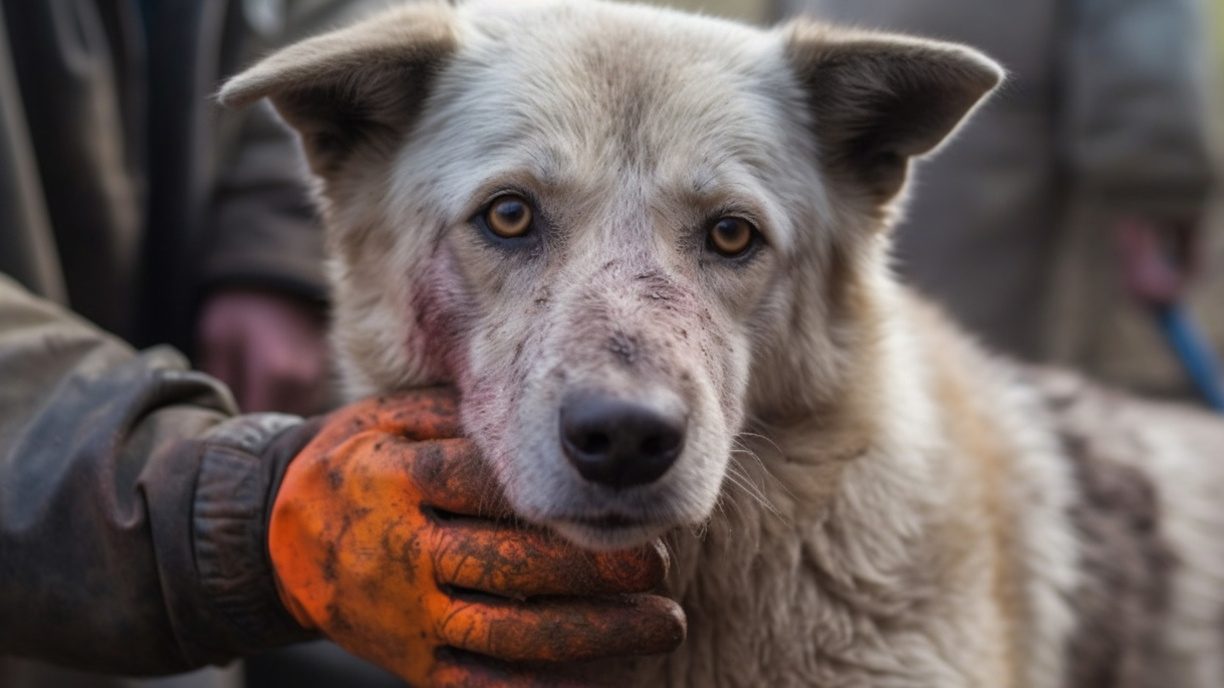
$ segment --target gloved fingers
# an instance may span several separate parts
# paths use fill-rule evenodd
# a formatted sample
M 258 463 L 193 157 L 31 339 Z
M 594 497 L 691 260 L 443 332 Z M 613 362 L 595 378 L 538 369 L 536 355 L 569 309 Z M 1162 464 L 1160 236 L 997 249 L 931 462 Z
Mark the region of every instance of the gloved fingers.
M 412 440 L 458 437 L 461 433 L 457 399 L 453 391 L 446 388 L 424 388 L 396 394 L 368 398 L 345 407 L 333 413 L 318 439 L 322 446 L 334 447 L 355 434 L 374 430 Z
M 412 390 L 374 399 L 378 426 L 382 431 L 415 440 L 422 440 L 459 437 L 462 431 L 458 409 L 458 397 L 450 388 L 435 387 Z
M 367 504 L 382 504 L 386 500 L 408 500 L 439 516 L 439 522 L 447 522 L 450 516 L 511 520 L 513 513 L 492 471 L 487 468 L 470 441 L 462 439 L 414 441 L 371 431 L 358 433 L 339 442 L 326 454 L 344 457 L 364 456 L 361 461 L 321 461 L 312 466 L 319 480 L 325 479 L 335 493 L 344 485 L 350 485 L 346 494 L 352 494 L 354 500 Z
M 626 595 L 605 598 L 544 600 L 526 603 L 503 603 L 480 600 L 455 600 L 445 616 L 440 619 L 438 631 L 443 643 L 452 647 L 506 661 L 570 662 L 610 657 L 664 653 L 677 649 L 685 635 L 685 615 L 676 602 L 656 595 Z
M 466 439 L 441 439 L 424 442 L 411 442 L 396 440 L 395 444 L 410 463 L 411 476 L 421 496 L 421 505 L 458 515 L 475 516 L 491 519 L 511 519 L 513 512 L 492 470 L 480 456 L 474 444 Z
M 439 653 L 435 667 L 430 674 L 430 685 L 439 688 L 590 688 L 598 683 L 578 678 L 575 673 L 538 665 L 513 665 L 466 653 L 452 651 L 448 648 L 442 648 Z
M 628 551 L 595 553 L 582 550 L 546 531 L 516 528 L 507 524 L 467 520 L 456 520 L 439 524 L 441 539 L 433 564 L 437 583 L 518 599 L 539 596 L 590 595 L 647 592 L 659 586 L 667 572 L 666 552 L 659 543 Z

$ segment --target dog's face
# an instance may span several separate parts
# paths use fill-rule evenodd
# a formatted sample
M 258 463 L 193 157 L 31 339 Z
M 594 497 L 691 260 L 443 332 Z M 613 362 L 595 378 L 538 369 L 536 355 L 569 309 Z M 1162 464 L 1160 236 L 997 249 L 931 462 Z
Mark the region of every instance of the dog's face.
M 335 341 L 354 395 L 431 382 L 453 382 L 460 387 L 464 420 L 520 514 L 589 547 L 625 547 L 710 516 L 746 415 L 773 413 L 836 393 L 847 316 L 839 281 L 859 279 L 880 260 L 879 228 L 902 185 L 908 158 L 935 146 L 998 78 L 997 68 L 967 49 L 871 35 L 843 34 L 805 23 L 772 32 L 636 6 L 554 1 L 412 5 L 352 28 L 289 48 L 229 83 L 222 97 L 238 103 L 267 95 L 301 133 L 320 186 L 329 228 L 336 296 Z

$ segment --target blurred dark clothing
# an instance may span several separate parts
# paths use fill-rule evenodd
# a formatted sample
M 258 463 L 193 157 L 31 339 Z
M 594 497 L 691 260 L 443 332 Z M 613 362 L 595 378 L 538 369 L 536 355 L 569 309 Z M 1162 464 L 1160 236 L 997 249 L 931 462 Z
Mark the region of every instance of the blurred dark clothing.
M 189 345 L 195 303 L 212 287 L 263 287 L 323 302 L 322 239 L 308 197 L 296 141 L 265 106 L 237 113 L 219 111 L 210 98 L 223 77 L 272 47 L 328 25 L 348 3 L 339 0 L 0 0 L 0 272 L 131 342 Z M 0 611 L 0 687 L 128 685 L 126 681 L 52 669 L 3 655 L 25 655 L 113 673 L 163 673 L 223 661 L 303 637 L 280 610 L 264 548 L 264 507 L 277 472 L 296 450 L 298 419 L 272 415 L 237 416 L 230 395 L 216 382 L 189 370 L 182 356 L 165 347 L 136 354 L 125 344 L 45 301 L 36 300 L 0 275 Z
M 304 1 L 293 24 L 272 9 L 281 3 L 228 0 L 159 0 L 142 4 L 133 0 L 0 0 L 0 271 L 12 275 L 35 292 L 66 305 L 102 327 L 138 344 L 167 343 L 189 346 L 194 305 L 204 290 L 222 283 L 271 287 L 322 300 L 321 232 L 316 228 L 294 139 L 265 108 L 224 114 L 210 100 L 221 79 L 286 37 L 289 26 L 305 28 L 337 2 Z
M 266 548 L 268 511 L 284 468 L 313 435 L 318 425 L 280 414 L 237 414 L 230 395 L 217 381 L 190 371 L 183 357 L 165 346 L 140 353 L 47 301 L 33 297 L 0 274 L 0 482 L 0 655 L 31 656 L 81 669 L 139 675 L 174 672 L 228 660 L 310 637 L 282 608 Z M 39 668 L 0 660 L 0 686 L 62 686 Z M 109 681 L 95 677 L 89 685 L 107 685 Z
M 1192 221 L 1201 217 L 1211 177 L 1206 123 L 1205 18 L 1197 0 L 1027 0 L 1023 2 L 974 2 L 966 0 L 775 0 L 781 14 L 805 12 L 826 20 L 962 42 L 985 51 L 1009 71 L 1008 81 L 937 156 L 917 168 L 909 210 L 897 233 L 899 268 L 908 281 L 946 306 L 961 322 L 995 348 L 1029 359 L 1056 358 L 1054 337 L 1091 337 L 1094 333 L 1052 317 L 1051 302 L 1087 296 L 1060 289 L 1055 266 L 1100 263 L 1065 254 L 1069 249 L 1111 255 L 1108 219 L 1132 214 L 1155 220 Z M 1077 313 L 1098 313 L 1119 303 L 1081 303 Z

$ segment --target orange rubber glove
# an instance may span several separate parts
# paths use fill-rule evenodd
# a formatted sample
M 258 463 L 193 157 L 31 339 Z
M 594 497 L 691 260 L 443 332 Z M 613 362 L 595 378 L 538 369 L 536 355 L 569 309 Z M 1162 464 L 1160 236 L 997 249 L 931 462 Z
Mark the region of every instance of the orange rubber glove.
M 673 600 L 645 593 L 661 583 L 667 565 L 661 546 L 620 553 L 586 553 L 544 531 L 511 524 L 511 515 L 492 475 L 469 442 L 460 438 L 454 399 L 448 392 L 426 390 L 354 404 L 330 417 L 317 437 L 290 463 L 274 503 L 269 529 L 270 556 L 284 604 L 302 626 L 318 630 L 350 651 L 392 671 L 416 686 L 531 685 L 554 682 L 566 669 L 557 663 L 671 651 L 684 639 L 684 614 Z

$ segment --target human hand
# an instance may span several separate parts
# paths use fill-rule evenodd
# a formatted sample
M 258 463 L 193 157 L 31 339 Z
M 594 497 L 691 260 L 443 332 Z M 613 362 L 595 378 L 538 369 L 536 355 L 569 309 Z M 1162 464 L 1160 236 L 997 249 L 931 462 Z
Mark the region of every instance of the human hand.
M 674 601 L 644 592 L 655 589 L 666 573 L 666 557 L 659 546 L 618 553 L 588 553 L 543 530 L 516 525 L 494 478 L 469 441 L 460 439 L 454 397 L 439 390 L 422 390 L 396 397 L 359 402 L 330 416 L 321 433 L 290 463 L 274 504 L 269 529 L 269 549 L 283 602 L 301 625 L 318 630 L 348 650 L 389 669 L 416 686 L 558 685 L 558 676 L 573 676 L 562 663 L 616 656 L 660 653 L 675 649 L 684 637 L 684 614 Z
M 326 386 L 327 352 L 324 320 L 317 308 L 297 298 L 263 290 L 232 288 L 215 291 L 205 301 L 199 322 L 198 345 L 202 370 L 227 384 L 244 412 L 275 411 L 308 415 L 318 412 L 323 405 Z
M 1168 305 L 1181 300 L 1200 263 L 1200 235 L 1197 222 L 1161 222 L 1129 215 L 1118 220 L 1114 226 L 1115 236 L 1119 246 L 1124 283 L 1130 293 L 1146 305 Z

